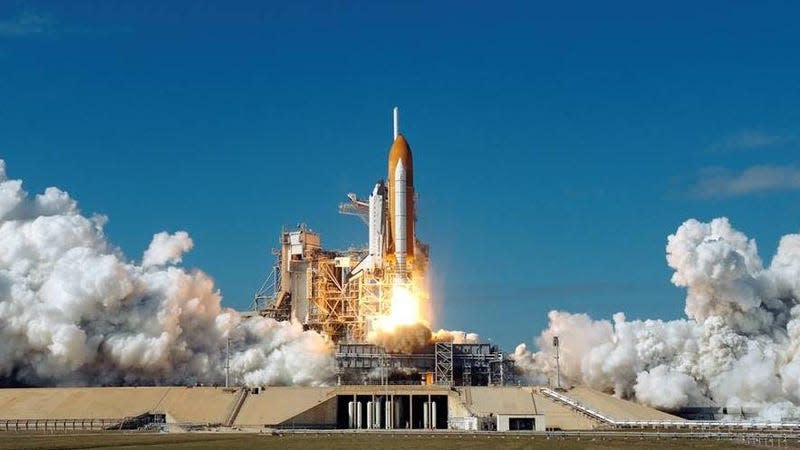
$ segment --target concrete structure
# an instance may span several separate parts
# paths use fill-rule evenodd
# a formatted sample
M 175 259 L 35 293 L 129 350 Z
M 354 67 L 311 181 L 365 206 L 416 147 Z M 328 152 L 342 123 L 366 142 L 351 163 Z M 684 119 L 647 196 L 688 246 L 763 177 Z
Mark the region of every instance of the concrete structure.
M 632 402 L 582 386 L 577 386 L 566 391 L 565 395 L 591 408 L 602 412 L 606 415 L 616 420 L 625 421 L 659 420 L 666 421 L 684 420 L 676 416 Z
M 335 401 L 336 389 L 324 387 L 267 387 L 249 395 L 234 422 L 235 426 L 284 426 L 298 428 L 306 428 L 335 427 L 337 416 Z
M 0 418 L 56 419 L 77 418 L 119 418 L 151 412 L 164 412 L 170 421 L 184 423 L 223 423 L 234 406 L 242 390 L 204 387 L 114 387 L 112 388 L 44 388 L 0 389 Z
M 689 421 L 584 387 L 559 392 L 543 387 L 449 387 L 434 385 L 353 385 L 325 387 L 269 387 L 256 389 L 196 387 L 57 388 L 0 389 L 0 431 L 39 431 L 129 429 L 145 428 L 162 423 L 173 429 L 213 429 L 231 427 L 254 431 L 270 428 L 393 430 L 481 430 L 516 431 L 622 429 L 710 429 L 726 428 L 785 430 L 800 430 L 799 423 Z
M 498 414 L 496 417 L 496 430 L 501 432 L 512 431 L 546 431 L 545 422 L 545 416 L 541 414 Z
M 467 415 L 480 418 L 477 429 L 490 430 L 496 427 L 495 415 L 499 414 L 514 415 L 545 415 L 546 428 L 561 430 L 584 430 L 597 428 L 601 423 L 588 417 L 561 403 L 552 400 L 541 394 L 539 388 L 533 387 L 505 387 L 466 387 L 458 389 L 460 403 L 464 406 Z

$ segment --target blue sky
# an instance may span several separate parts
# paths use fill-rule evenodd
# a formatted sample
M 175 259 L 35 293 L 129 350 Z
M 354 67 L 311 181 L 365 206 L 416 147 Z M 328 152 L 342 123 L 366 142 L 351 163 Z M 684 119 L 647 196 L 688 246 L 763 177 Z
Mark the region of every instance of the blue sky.
M 366 230 L 358 220 L 336 214 L 337 204 L 353 191 L 363 195 L 384 175 L 391 136 L 390 107 L 401 106 L 402 128 L 414 150 L 416 187 L 420 197 L 418 233 L 431 247 L 438 326 L 475 331 L 509 348 L 540 333 L 552 308 L 606 317 L 623 310 L 629 318 L 682 318 L 684 292 L 670 284 L 664 251 L 667 237 L 686 219 L 728 216 L 734 225 L 758 241 L 762 258 L 770 259 L 782 234 L 800 231 L 800 128 L 800 35 L 795 28 L 800 6 L 794 2 L 670 2 L 659 7 L 636 2 L 524 2 L 493 5 L 483 2 L 345 2 L 77 1 L 7 1 L 0 3 L 0 153 L 12 177 L 22 178 L 31 193 L 56 184 L 78 199 L 84 212 L 108 214 L 107 234 L 132 258 L 139 259 L 155 232 L 185 229 L 192 235 L 196 247 L 185 259 L 186 266 L 202 268 L 218 282 L 226 305 L 244 310 L 272 262 L 270 251 L 282 226 L 305 222 L 322 234 L 325 245 L 340 248 L 364 243 Z

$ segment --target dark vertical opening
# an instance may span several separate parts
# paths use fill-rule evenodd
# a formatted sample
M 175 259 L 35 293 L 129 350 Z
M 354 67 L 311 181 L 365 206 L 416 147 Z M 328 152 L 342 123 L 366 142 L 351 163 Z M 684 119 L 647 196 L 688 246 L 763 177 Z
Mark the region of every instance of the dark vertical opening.
M 431 398 L 434 403 L 435 401 L 437 413 L 436 422 L 433 426 L 437 429 L 448 429 L 448 397 L 445 395 L 435 395 L 431 397 Z
M 348 413 L 348 403 L 352 400 L 352 396 L 342 395 L 338 395 L 337 399 L 336 418 L 337 428 L 341 429 L 345 429 L 349 428 L 348 425 L 349 416 Z
M 509 429 L 512 431 L 531 431 L 535 429 L 535 418 L 509 418 Z

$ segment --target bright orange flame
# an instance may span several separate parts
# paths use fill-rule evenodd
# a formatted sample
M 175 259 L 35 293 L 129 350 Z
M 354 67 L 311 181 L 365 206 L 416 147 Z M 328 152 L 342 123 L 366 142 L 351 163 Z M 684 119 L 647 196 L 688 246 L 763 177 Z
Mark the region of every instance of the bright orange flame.
M 390 320 L 398 325 L 410 325 L 420 321 L 419 306 L 419 298 L 412 293 L 410 289 L 406 286 L 397 284 L 393 288 L 391 306 Z
M 407 284 L 395 283 L 392 288 L 392 293 L 390 310 L 389 315 L 378 317 L 375 325 L 379 329 L 391 332 L 398 326 L 408 325 L 412 325 L 423 321 L 420 310 L 420 296 L 414 293 Z

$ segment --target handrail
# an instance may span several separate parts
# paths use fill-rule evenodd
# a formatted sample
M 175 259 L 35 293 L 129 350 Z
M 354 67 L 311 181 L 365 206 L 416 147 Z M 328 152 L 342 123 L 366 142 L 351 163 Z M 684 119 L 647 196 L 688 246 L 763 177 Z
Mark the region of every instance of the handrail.
M 688 427 L 733 428 L 762 428 L 796 430 L 800 431 L 800 423 L 796 422 L 743 421 L 711 421 L 707 420 L 697 421 L 687 421 L 650 420 L 642 421 L 618 420 L 604 414 L 585 405 L 570 397 L 563 395 L 548 388 L 540 388 L 540 392 L 547 396 L 570 406 L 596 419 L 616 427 L 657 427 L 661 428 L 682 427 Z
M 235 401 L 229 414 L 224 423 L 225 426 L 229 427 L 233 426 L 234 423 L 249 393 L 249 389 L 245 387 L 242 387 Z

